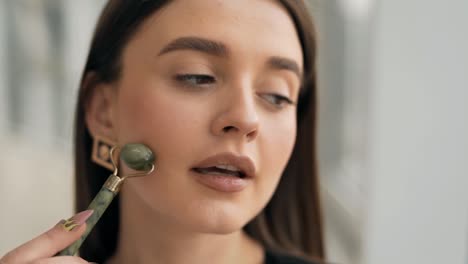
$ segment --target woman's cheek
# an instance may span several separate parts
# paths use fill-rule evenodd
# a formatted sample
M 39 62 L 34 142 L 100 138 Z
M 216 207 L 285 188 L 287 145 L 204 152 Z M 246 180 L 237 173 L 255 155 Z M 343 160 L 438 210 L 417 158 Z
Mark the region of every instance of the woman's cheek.
M 296 130 L 295 123 L 287 121 L 282 122 L 275 122 L 269 125 L 269 129 L 264 129 L 264 132 L 267 133 L 265 143 L 265 148 L 261 155 L 265 158 L 267 163 L 265 167 L 270 169 L 270 175 L 275 175 L 278 181 L 291 155 L 294 146 L 295 140 Z
M 176 94 L 167 92 L 167 89 L 150 87 L 146 89 L 129 93 L 122 93 L 119 113 L 120 125 L 120 142 L 142 142 L 148 145 L 155 153 L 157 166 L 157 175 L 169 175 L 178 174 L 186 167 L 191 164 L 186 164 L 188 160 L 193 160 L 194 154 L 190 152 L 197 148 L 195 144 L 203 138 L 202 131 L 204 131 L 200 119 L 204 119 L 201 115 L 199 108 L 189 101 L 183 100 Z M 170 184 L 179 181 L 175 178 L 164 178 L 153 179 L 149 182 L 156 181 L 159 183 Z M 141 181 L 143 190 L 148 182 L 149 178 L 145 181 Z
M 119 112 L 120 130 L 127 141 L 143 140 L 153 142 L 159 138 L 170 141 L 185 131 L 186 126 L 190 125 L 189 119 L 194 117 L 190 115 L 190 110 L 186 102 L 181 102 L 173 93 L 167 92 L 171 87 L 158 87 L 150 86 L 148 87 L 140 87 L 131 91 L 122 91 L 119 104 Z

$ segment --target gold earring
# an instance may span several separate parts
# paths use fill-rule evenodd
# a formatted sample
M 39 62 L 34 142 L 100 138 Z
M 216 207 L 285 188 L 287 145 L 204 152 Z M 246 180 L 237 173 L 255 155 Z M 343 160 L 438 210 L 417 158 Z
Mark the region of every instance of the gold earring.
M 112 162 L 111 151 L 117 144 L 113 141 L 105 137 L 101 136 L 94 136 L 93 139 L 92 158 L 91 156 L 92 161 L 110 170 L 110 171 L 114 171 L 115 168 L 113 163 Z

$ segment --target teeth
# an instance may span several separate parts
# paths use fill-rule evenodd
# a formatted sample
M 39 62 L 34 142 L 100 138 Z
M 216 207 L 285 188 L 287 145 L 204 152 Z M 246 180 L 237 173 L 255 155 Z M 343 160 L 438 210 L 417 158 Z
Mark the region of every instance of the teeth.
M 230 165 L 217 165 L 214 167 L 221 169 L 233 171 L 240 171 L 237 167 Z

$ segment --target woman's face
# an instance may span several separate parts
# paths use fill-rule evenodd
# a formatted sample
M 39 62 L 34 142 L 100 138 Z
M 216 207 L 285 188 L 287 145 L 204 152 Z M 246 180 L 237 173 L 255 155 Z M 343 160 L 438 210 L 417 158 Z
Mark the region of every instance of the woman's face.
M 156 171 L 148 176 L 129 180 L 125 186 L 126 195 L 136 196 L 160 217 L 195 231 L 214 233 L 227 233 L 240 229 L 261 211 L 272 196 L 292 152 L 296 134 L 296 106 L 287 101 L 297 102 L 302 70 L 302 51 L 294 25 L 286 10 L 277 1 L 263 0 L 222 1 L 218 0 L 176 0 L 151 16 L 128 43 L 122 54 L 122 76 L 116 84 L 116 97 L 112 110 L 116 138 L 119 143 L 141 142 L 147 144 L 156 154 Z M 199 165 L 201 161 L 221 153 L 229 153 L 235 156 L 243 156 L 254 165 L 252 177 L 240 179 L 236 176 L 221 176 L 221 183 L 212 183 L 213 174 L 223 172 L 213 168 L 204 171 L 192 169 L 197 166 L 233 165 L 239 167 L 234 160 L 221 158 L 207 164 Z M 232 186 L 229 181 L 240 184 Z

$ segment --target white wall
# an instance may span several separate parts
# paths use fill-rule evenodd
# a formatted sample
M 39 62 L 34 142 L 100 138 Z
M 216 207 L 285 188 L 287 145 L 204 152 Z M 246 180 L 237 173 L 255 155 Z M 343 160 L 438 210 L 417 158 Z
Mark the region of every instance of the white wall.
M 4 132 L 6 128 L 7 119 L 8 113 L 7 114 L 6 99 L 6 62 L 5 64 L 6 58 L 6 47 L 1 43 L 6 43 L 6 29 L 4 21 L 5 19 L 5 14 L 4 2 L 0 0 L 0 134 Z
M 370 123 L 370 169 L 372 180 L 370 187 L 369 211 L 363 263 L 374 264 L 410 263 L 415 264 L 467 264 L 468 212 L 468 0 L 441 1 L 437 0 L 381 0 L 378 4 L 374 31 L 375 37 L 372 53 L 372 83 L 370 112 L 372 117 Z
M 18 34 L 23 38 L 18 41 L 29 54 L 25 64 L 31 65 L 30 74 L 15 74 L 24 79 L 24 94 L 22 95 L 20 108 L 25 110 L 25 118 L 21 120 L 11 120 L 4 109 L 8 109 L 12 101 L 7 92 L 7 73 L 8 61 L 0 59 L 0 144 L 1 149 L 0 158 L 0 256 L 22 243 L 43 232 L 55 224 L 61 219 L 71 217 L 73 210 L 73 169 L 71 141 L 73 114 L 79 78 L 85 61 L 97 16 L 103 6 L 104 0 L 92 0 L 80 1 L 68 0 L 50 2 L 46 0 L 26 0 L 19 2 L 12 0 L 8 2 L 0 0 L 0 22 L 4 22 L 5 4 L 9 3 L 17 12 L 11 13 L 9 24 L 0 23 L 0 58 L 7 52 L 7 48 L 14 49 L 19 47 L 7 47 L 6 42 L 6 30 L 13 27 L 14 23 L 19 23 Z M 57 55 L 58 51 L 52 51 L 49 25 L 44 22 L 44 3 L 54 3 L 63 9 L 64 29 L 63 39 L 65 48 L 63 62 L 57 61 L 63 69 L 64 87 L 60 87 L 60 97 L 52 89 L 54 68 L 46 63 L 38 64 L 38 62 L 47 61 Z M 62 118 L 52 115 L 54 100 L 60 100 L 63 113 Z M 20 133 L 11 133 L 12 126 L 17 123 L 21 126 Z M 64 134 L 57 133 L 56 128 L 64 129 Z M 27 19 L 23 19 L 25 8 L 28 12 Z
M 369 180 L 367 147 L 369 135 L 369 93 L 370 89 L 369 76 L 369 60 L 370 31 L 372 23 L 373 7 L 374 0 L 326 0 L 318 1 L 312 0 L 311 9 L 318 27 L 319 53 L 318 70 L 319 76 L 319 136 L 318 140 L 322 196 L 325 224 L 325 238 L 328 260 L 333 263 L 361 264 L 362 244 L 362 231 L 364 227 L 368 197 L 368 184 Z

